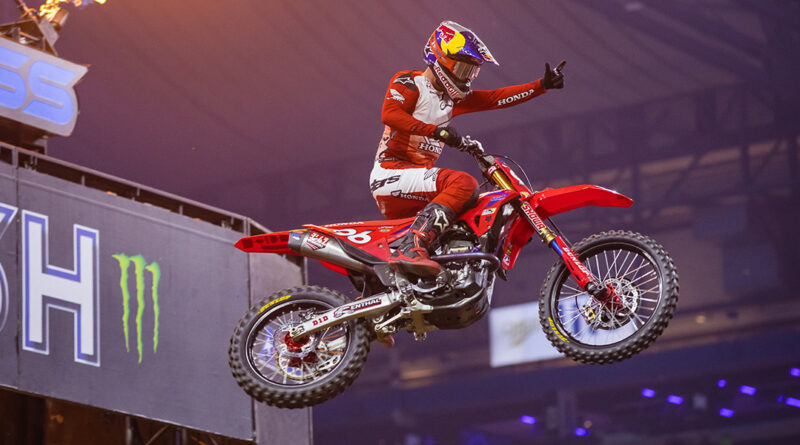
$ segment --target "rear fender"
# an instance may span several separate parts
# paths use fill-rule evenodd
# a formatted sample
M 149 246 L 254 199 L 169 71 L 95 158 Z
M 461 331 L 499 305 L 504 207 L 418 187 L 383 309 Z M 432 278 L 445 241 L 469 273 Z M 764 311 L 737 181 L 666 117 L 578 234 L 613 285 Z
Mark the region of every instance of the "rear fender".
M 630 207 L 633 203 L 632 199 L 615 191 L 594 185 L 583 184 L 553 189 L 545 189 L 534 194 L 529 202 L 539 216 L 543 219 L 568 211 L 587 206 L 616 207 Z
M 274 232 L 270 233 L 250 236 L 241 238 L 234 246 L 245 252 L 261 252 L 283 254 L 300 255 L 289 247 L 289 239 L 292 232 L 302 232 L 306 230 L 294 230 L 292 231 Z
M 335 237 L 334 230 L 329 228 L 318 226 L 308 226 L 312 229 L 302 229 L 251 236 L 240 239 L 234 246 L 246 252 L 257 252 L 298 255 L 318 260 L 326 267 L 336 272 L 347 275 L 349 270 L 361 272 L 371 272 L 371 267 L 356 256 L 348 254 L 341 240 Z

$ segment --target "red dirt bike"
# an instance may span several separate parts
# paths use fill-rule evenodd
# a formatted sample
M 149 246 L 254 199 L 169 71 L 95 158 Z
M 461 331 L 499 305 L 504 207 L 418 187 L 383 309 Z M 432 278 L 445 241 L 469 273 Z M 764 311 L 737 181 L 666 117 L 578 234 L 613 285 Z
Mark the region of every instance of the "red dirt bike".
M 441 234 L 431 259 L 441 264 L 441 272 L 434 278 L 425 279 L 395 271 L 388 263 L 394 242 L 404 235 L 414 218 L 306 226 L 302 229 L 245 237 L 235 244 L 242 251 L 298 255 L 317 259 L 327 267 L 347 276 L 363 295 L 352 302 L 335 290 L 314 286 L 300 286 L 280 291 L 256 303 L 241 319 L 230 341 L 229 363 L 237 383 L 253 398 L 277 407 L 298 408 L 321 403 L 339 394 L 355 380 L 367 358 L 371 341 L 384 339 L 402 329 L 410 332 L 420 341 L 432 330 L 465 328 L 483 317 L 489 308 L 495 277 L 506 279 L 522 248 L 536 235 L 559 256 L 543 283 L 539 303 L 541 325 L 548 339 L 562 354 L 582 363 L 604 364 L 627 359 L 645 349 L 663 332 L 675 310 L 679 291 L 678 276 L 672 259 L 660 244 L 638 233 L 611 231 L 593 235 L 572 246 L 544 222 L 552 216 L 585 206 L 628 207 L 634 202 L 622 194 L 594 185 L 580 185 L 532 192 L 499 156 L 485 154 L 479 142 L 466 138 L 462 150 L 472 155 L 494 190 L 480 195 L 477 203 Z

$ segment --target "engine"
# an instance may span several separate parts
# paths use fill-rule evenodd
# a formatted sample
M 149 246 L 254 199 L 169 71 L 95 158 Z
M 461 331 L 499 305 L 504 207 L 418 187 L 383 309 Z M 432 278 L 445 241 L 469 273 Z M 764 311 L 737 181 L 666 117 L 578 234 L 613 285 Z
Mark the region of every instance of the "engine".
M 433 306 L 437 309 L 425 315 L 426 321 L 441 329 L 459 329 L 470 325 L 483 317 L 489 308 L 489 299 L 492 291 L 494 275 L 492 266 L 489 261 L 477 259 L 447 261 L 442 264 L 443 273 L 437 278 L 437 286 L 427 292 L 418 292 L 417 298 L 422 302 Z M 470 253 L 475 249 L 475 243 L 470 240 L 457 238 L 447 241 L 442 247 L 442 255 L 448 255 Z

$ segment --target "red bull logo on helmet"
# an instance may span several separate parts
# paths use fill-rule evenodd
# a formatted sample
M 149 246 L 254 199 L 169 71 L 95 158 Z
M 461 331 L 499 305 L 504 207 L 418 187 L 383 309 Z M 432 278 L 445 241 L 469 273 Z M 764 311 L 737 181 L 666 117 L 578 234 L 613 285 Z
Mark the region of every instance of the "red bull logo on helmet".
M 456 32 L 456 31 L 446 25 L 443 24 L 436 30 L 440 33 L 442 42 L 443 41 L 448 42 L 455 36 Z
M 440 26 L 441 33 L 440 48 L 445 55 L 451 55 L 458 54 L 464 47 L 466 43 L 466 38 L 462 33 L 455 31 L 444 25 Z

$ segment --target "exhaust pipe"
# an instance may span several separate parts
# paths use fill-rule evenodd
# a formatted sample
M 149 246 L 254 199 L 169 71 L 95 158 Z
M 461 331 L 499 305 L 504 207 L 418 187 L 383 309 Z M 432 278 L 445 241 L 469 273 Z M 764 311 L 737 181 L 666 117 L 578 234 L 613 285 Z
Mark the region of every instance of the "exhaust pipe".
M 346 253 L 340 244 L 339 240 L 326 234 L 311 230 L 307 230 L 303 232 L 293 232 L 289 238 L 288 245 L 290 249 L 304 256 L 315 259 L 338 265 L 350 270 L 361 272 L 371 272 L 372 268 L 366 264 L 355 259 Z

